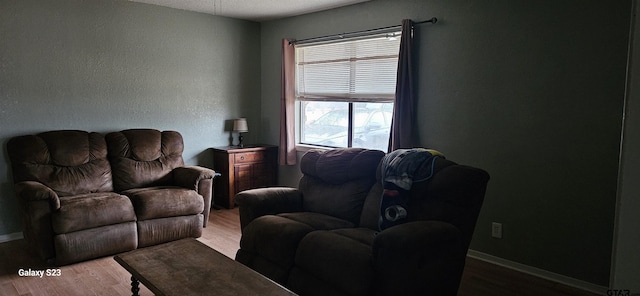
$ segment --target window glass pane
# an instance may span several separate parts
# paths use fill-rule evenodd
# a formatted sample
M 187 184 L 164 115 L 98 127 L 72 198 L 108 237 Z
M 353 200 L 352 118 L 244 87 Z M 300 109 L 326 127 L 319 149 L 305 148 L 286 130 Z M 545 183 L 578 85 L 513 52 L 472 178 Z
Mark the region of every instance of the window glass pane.
M 333 147 L 347 147 L 348 115 L 348 103 L 344 102 L 333 102 L 310 101 L 306 102 L 301 102 L 301 118 L 302 122 L 301 127 L 301 143 Z
M 354 117 L 353 147 L 376 149 L 386 151 L 388 146 L 392 113 L 393 111 L 393 103 L 353 103 Z

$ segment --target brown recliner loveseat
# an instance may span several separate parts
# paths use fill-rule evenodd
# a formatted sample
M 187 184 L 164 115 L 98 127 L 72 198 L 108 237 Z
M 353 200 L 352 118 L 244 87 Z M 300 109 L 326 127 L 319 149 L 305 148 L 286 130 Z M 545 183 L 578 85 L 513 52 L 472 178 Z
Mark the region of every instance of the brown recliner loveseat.
M 235 200 L 239 206 L 242 236 L 236 260 L 246 265 L 301 295 L 456 295 L 465 262 L 466 254 L 483 200 L 489 176 L 484 170 L 457 164 L 441 157 L 435 158 L 432 164 L 434 175 L 428 180 L 414 183 L 409 192 L 408 213 L 404 223 L 381 230 L 379 223 L 383 186 L 380 163 L 385 154 L 380 151 L 351 148 L 324 151 L 312 149 L 301 158 L 300 167 L 303 174 L 298 188 L 277 187 L 247 190 L 238 194 Z
M 200 237 L 208 219 L 214 171 L 203 167 L 185 166 L 182 158 L 183 140 L 179 132 L 148 129 L 133 129 L 106 134 L 74 130 L 49 131 L 38 134 L 14 137 L 6 144 L 11 162 L 16 193 L 22 212 L 25 239 L 41 258 L 57 265 L 63 265 L 122 252 L 187 237 Z

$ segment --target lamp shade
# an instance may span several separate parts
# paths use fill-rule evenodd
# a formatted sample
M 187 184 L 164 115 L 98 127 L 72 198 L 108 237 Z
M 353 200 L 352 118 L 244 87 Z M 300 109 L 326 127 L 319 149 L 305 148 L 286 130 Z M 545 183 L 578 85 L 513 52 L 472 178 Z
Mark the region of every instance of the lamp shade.
M 238 132 L 248 132 L 248 125 L 246 119 L 247 118 L 237 118 L 239 119 L 235 119 L 233 123 L 233 131 Z

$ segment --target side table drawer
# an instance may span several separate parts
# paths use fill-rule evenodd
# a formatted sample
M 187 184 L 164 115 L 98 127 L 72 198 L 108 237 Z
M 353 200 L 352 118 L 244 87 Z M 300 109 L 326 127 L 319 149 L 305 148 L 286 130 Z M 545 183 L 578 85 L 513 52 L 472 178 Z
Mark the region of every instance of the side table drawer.
M 235 163 L 249 163 L 260 162 L 264 161 L 265 157 L 265 153 L 259 152 L 247 152 L 243 153 L 236 153 L 235 156 Z
M 235 177 L 235 191 L 238 192 L 248 189 L 252 188 L 252 167 L 251 163 L 246 165 L 239 165 L 235 166 L 235 171 L 234 169 Z

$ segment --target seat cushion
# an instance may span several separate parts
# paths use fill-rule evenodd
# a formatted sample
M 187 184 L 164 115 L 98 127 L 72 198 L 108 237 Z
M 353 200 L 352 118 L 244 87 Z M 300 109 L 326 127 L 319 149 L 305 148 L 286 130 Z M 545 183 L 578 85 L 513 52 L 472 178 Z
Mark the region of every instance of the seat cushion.
M 314 230 L 312 226 L 283 217 L 275 215 L 265 215 L 257 218 L 247 225 L 243 232 L 240 243 L 241 249 L 251 254 L 265 258 L 274 263 L 287 269 L 292 265 L 296 249 L 299 242 L 306 234 Z
M 252 221 L 244 228 L 240 244 L 241 249 L 235 259 L 277 282 L 283 283 L 288 276 L 288 272 L 293 265 L 296 252 L 300 240 L 309 233 L 318 229 L 333 229 L 345 227 L 354 227 L 351 222 L 322 214 L 304 212 L 300 213 L 285 213 L 277 215 L 268 215 L 259 217 Z
M 126 196 L 111 192 L 102 192 L 100 193 L 92 193 L 62 197 L 60 199 L 60 209 L 52 213 L 52 225 L 53 229 L 56 234 L 61 234 L 103 226 L 136 221 L 136 216 L 134 212 L 132 204 Z
M 193 215 L 202 213 L 204 209 L 204 201 L 202 196 L 198 194 L 195 190 L 171 186 L 157 186 L 155 187 L 139 188 L 131 189 L 121 192 L 131 199 L 136 214 L 139 221 L 144 220 L 180 216 Z
M 328 231 L 315 231 L 308 234 L 302 239 L 298 247 L 295 258 L 295 264 L 296 268 L 291 275 L 289 284 L 293 290 L 304 294 L 306 286 L 297 282 L 303 283 L 305 278 L 314 278 L 335 290 L 346 291 L 348 295 L 370 295 L 373 284 L 374 274 L 372 255 L 372 246 L 376 232 L 367 228 L 353 228 Z
M 277 215 L 300 223 L 306 224 L 315 230 L 330 230 L 342 228 L 351 228 L 355 226 L 354 224 L 348 221 L 331 216 L 323 214 L 310 212 L 298 212 L 294 213 L 284 213 Z
M 111 255 L 136 249 L 138 245 L 137 239 L 136 222 L 127 222 L 123 223 L 103 226 L 69 233 L 55 235 L 53 241 L 56 251 L 55 265 L 64 265 L 85 260 Z
M 203 217 L 202 213 L 197 215 L 181 216 L 147 220 L 137 222 L 138 240 L 138 247 L 145 247 L 189 237 L 197 238 L 202 236 L 203 222 Z

